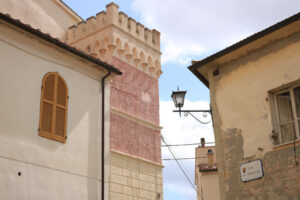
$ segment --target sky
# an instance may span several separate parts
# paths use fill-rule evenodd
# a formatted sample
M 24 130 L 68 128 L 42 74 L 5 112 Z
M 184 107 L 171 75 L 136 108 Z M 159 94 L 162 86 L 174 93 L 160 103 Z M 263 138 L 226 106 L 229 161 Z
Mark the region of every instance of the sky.
M 159 81 L 160 103 L 160 123 L 163 128 L 161 132 L 164 137 L 169 144 L 195 143 L 200 142 L 200 137 L 205 137 L 206 141 L 210 142 L 214 141 L 213 131 L 211 123 L 203 126 L 191 117 L 179 117 L 178 113 L 173 113 L 174 107 L 173 103 L 170 97 L 172 90 L 179 88 L 187 91 L 184 109 L 209 109 L 209 91 L 187 68 L 191 63 L 192 60 L 200 60 L 229 46 L 247 37 L 295 14 L 300 11 L 300 0 L 294 0 L 190 0 L 114 0 L 119 6 L 119 10 L 143 24 L 151 29 L 155 29 L 161 32 L 162 74 Z M 196 199 L 196 193 L 185 178 L 174 161 L 163 161 L 164 200 L 191 200 Z M 110 0 L 65 0 L 63 1 L 84 19 L 95 15 L 100 11 L 105 10 L 105 6 L 111 2 Z M 195 157 L 195 146 L 186 146 L 184 147 L 173 147 L 172 150 L 178 158 L 189 157 Z M 180 162 L 192 182 L 194 182 L 194 160 L 185 160 Z M 162 148 L 162 158 L 171 158 L 170 154 L 166 148 Z M 197 117 L 202 118 L 203 116 L 198 113 Z M 207 117 L 202 120 L 209 120 Z

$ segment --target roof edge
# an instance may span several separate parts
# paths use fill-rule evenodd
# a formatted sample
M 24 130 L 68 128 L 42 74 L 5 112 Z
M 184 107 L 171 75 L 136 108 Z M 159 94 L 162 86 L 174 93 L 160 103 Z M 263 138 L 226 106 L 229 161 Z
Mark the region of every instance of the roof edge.
M 202 75 L 198 72 L 196 68 L 192 69 L 189 70 L 204 84 L 208 89 L 209 87 L 209 81 Z
M 63 0 L 51 0 L 53 1 L 60 7 L 65 11 L 72 17 L 76 20 L 78 21 L 78 22 L 83 20 L 76 12 L 65 3 L 64 4 Z
M 282 28 L 300 19 L 300 12 L 290 17 L 271 26 L 246 38 L 222 50 L 208 57 L 189 66 L 188 69 L 203 82 L 203 84 L 209 87 L 209 82 L 198 72 L 197 68 L 209 63 L 216 59 L 228 54 L 244 46 L 253 42 Z
M 23 30 L 48 42 L 71 53 L 92 63 L 98 65 L 98 67 L 101 67 L 113 72 L 118 75 L 121 75 L 122 73 L 121 71 L 113 66 L 93 57 L 87 54 L 72 47 L 56 38 L 54 38 L 47 34 L 41 32 L 40 30 L 32 28 L 31 26 L 24 24 L 19 20 L 14 19 L 9 16 L 4 14 L 0 12 L 0 20 L 3 20 L 8 23 Z

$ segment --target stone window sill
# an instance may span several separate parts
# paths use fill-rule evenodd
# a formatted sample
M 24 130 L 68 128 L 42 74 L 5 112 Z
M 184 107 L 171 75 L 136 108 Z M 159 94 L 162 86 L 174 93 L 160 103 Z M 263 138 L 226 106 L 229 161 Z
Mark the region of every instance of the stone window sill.
M 273 147 L 274 150 L 277 150 L 290 147 L 293 147 L 294 143 L 294 141 L 291 141 L 286 143 L 275 145 Z M 300 139 L 297 139 L 295 142 L 295 143 L 297 147 L 300 143 Z

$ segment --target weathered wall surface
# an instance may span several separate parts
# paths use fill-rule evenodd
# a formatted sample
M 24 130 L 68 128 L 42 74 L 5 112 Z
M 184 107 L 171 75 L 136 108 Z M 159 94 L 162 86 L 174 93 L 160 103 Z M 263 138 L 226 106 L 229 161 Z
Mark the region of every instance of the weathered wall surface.
M 56 199 L 97 199 L 101 193 L 101 137 L 101 83 L 104 73 L 92 66 L 64 52 L 31 37 L 27 37 L 25 33 L 14 30 L 1 23 L 0 28 L 0 84 L 1 98 L 0 111 L 0 199 L 16 200 L 21 199 L 25 200 Z M 48 72 L 58 72 L 65 80 L 68 86 L 69 96 L 67 131 L 67 139 L 65 144 L 38 136 L 40 110 L 41 88 L 43 76 Z M 109 134 L 108 123 L 106 131 L 107 145 L 106 154 L 108 158 Z M 109 103 L 110 92 L 108 84 L 107 97 L 106 102 Z M 17 176 L 20 171 L 22 176 Z M 105 107 L 109 108 L 109 104 Z
M 200 194 L 197 198 L 200 200 L 204 199 L 205 200 L 219 200 L 220 198 L 218 180 L 218 176 L 217 172 L 206 172 L 199 174 L 198 178 L 197 182 L 198 180 L 199 185 L 198 190 Z
M 222 199 L 286 199 L 300 199 L 300 193 L 299 187 L 300 177 L 300 167 L 295 165 L 293 148 L 291 145 L 275 149 L 270 135 L 273 129 L 270 103 L 268 99 L 268 91 L 300 79 L 300 61 L 299 57 L 300 47 L 300 34 L 296 33 L 288 37 L 279 41 L 275 41 L 270 44 L 252 52 L 249 52 L 246 56 L 230 62 L 219 68 L 220 74 L 216 76 L 210 75 L 210 83 L 211 95 L 214 120 L 214 126 L 218 156 L 218 164 L 223 170 L 219 171 L 220 175 L 220 189 L 223 195 Z M 264 168 L 265 175 L 261 180 L 257 180 L 246 183 L 241 183 L 239 168 L 240 164 L 256 158 L 262 159 Z M 299 147 L 297 144 L 297 154 L 300 153 Z M 211 74 L 216 67 L 209 72 Z
M 67 9 L 62 3 L 57 0 L 49 0 L 45 1 L 37 0 L 19 0 L 15 1 L 9 0 L 0 0 L 0 12 L 5 14 L 9 14 L 12 18 L 19 19 L 25 24 L 29 24 L 33 27 L 42 31 L 42 32 L 51 34 L 54 37 L 65 39 L 68 28 L 74 24 L 78 23 L 81 19 L 70 11 L 67 11 Z
M 195 150 L 195 155 L 196 159 L 195 164 L 195 183 L 197 187 L 198 192 L 197 199 L 200 200 L 204 199 L 213 200 L 218 200 L 220 199 L 219 194 L 219 189 L 218 172 L 216 171 L 200 171 L 201 166 L 198 166 L 202 164 L 207 165 L 208 170 L 210 168 L 216 168 L 216 159 L 215 146 L 198 146 Z M 209 149 L 213 151 L 214 152 L 213 157 L 213 161 L 214 165 L 210 166 L 208 164 L 208 156 L 207 154 Z
M 196 148 L 195 149 L 195 157 L 197 158 L 195 163 L 195 167 L 196 166 L 200 164 L 207 164 L 208 162 L 208 156 L 207 154 L 209 149 L 211 149 L 212 150 L 214 154 L 213 155 L 213 160 L 215 165 L 217 163 L 216 156 L 215 146 L 207 146 L 203 147 L 199 146 Z
M 127 155 L 123 153 L 114 151 L 111 155 L 111 184 L 110 189 L 111 193 L 110 200 L 119 200 L 138 199 L 142 200 L 147 199 L 155 200 L 159 199 L 163 199 L 162 172 L 162 166 L 156 163 L 147 161 L 137 157 L 133 157 L 132 155 Z

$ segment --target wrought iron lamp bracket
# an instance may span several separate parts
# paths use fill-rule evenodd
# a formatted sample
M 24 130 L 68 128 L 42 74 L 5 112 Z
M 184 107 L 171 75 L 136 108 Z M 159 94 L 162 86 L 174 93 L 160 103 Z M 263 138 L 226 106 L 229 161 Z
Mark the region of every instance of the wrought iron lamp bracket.
M 179 112 L 180 117 L 181 116 L 181 112 L 183 112 L 185 117 L 188 117 L 189 115 L 191 116 L 200 123 L 203 124 L 207 124 L 211 122 L 212 121 L 211 114 L 211 110 L 184 110 L 178 109 L 180 110 L 173 110 L 173 112 Z M 210 115 L 210 119 L 211 120 L 207 121 L 204 122 L 199 119 L 194 115 L 191 113 L 196 113 L 194 112 L 198 113 L 202 113 L 203 118 L 204 118 L 208 117 L 208 113 Z

